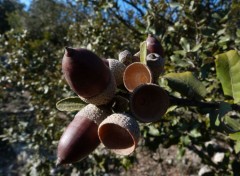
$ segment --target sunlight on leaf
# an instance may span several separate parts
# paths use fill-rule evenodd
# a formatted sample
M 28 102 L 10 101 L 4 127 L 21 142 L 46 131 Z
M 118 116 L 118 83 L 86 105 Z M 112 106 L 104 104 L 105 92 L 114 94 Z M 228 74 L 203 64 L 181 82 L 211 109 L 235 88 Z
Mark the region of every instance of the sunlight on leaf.
M 238 133 L 233 133 L 229 134 L 229 137 L 233 140 L 240 140 L 240 132 L 236 132 Z
M 221 83 L 224 93 L 224 95 L 232 96 L 234 100 L 235 104 L 236 103 L 240 102 L 240 76 L 239 72 L 240 68 L 240 57 L 237 51 L 233 50 L 230 50 L 230 51 L 214 56 L 216 57 L 215 64 L 216 62 L 216 66 L 217 76 Z
M 68 97 L 70 98 L 66 98 L 61 100 L 56 103 L 56 108 L 60 111 L 78 111 L 87 105 L 86 104 L 86 103 L 82 101 L 79 97 Z
M 234 145 L 234 149 L 237 155 L 240 151 L 240 140 L 239 140 L 235 142 L 237 143 Z
M 173 90 L 178 92 L 187 97 L 191 98 L 195 98 L 200 99 L 206 96 L 206 89 L 204 85 L 190 72 L 184 72 L 182 73 L 170 73 L 164 76 L 164 78 L 166 78 L 168 82 L 169 87 Z
M 183 49 L 187 52 L 191 51 L 190 50 L 190 45 L 186 39 L 187 38 L 182 37 L 180 40 L 180 42 L 179 42 Z
M 147 49 L 147 42 L 145 41 L 141 43 L 140 46 L 140 62 L 144 64 L 146 64 Z

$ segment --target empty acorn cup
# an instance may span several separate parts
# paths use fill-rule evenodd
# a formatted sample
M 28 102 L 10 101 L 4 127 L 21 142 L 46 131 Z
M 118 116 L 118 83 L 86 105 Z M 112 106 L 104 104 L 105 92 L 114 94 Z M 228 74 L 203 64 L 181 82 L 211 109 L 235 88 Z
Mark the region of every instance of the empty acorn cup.
M 98 131 L 99 138 L 102 143 L 103 143 L 105 147 L 109 149 L 115 153 L 121 155 L 128 155 L 132 153 L 135 149 L 139 140 L 140 132 L 138 124 L 136 120 L 129 116 L 130 115 L 120 113 L 116 113 L 109 116 L 104 120 L 102 122 L 99 126 Z
M 98 135 L 98 124 L 102 122 L 103 119 L 107 117 L 110 113 L 111 112 L 107 109 L 102 107 L 101 108 L 96 106 L 92 104 L 89 104 L 82 109 L 76 114 L 74 119 L 72 120 L 64 132 L 60 139 L 57 150 L 57 165 L 67 164 L 76 162 L 81 160 L 85 158 L 86 157 L 97 148 L 100 143 L 100 141 Z
M 146 123 L 156 122 L 161 120 L 161 118 L 166 112 L 169 106 L 170 102 L 169 97 L 165 90 L 159 86 L 154 84 L 143 84 L 145 85 L 141 85 L 135 89 L 130 99 L 130 108 L 135 118 L 141 122 Z
M 137 62 L 131 64 L 125 69 L 123 77 L 123 81 L 124 85 L 129 92 L 131 92 L 137 87 L 142 84 L 151 83 L 152 81 L 152 77 L 151 72 L 148 67 L 144 64 Z

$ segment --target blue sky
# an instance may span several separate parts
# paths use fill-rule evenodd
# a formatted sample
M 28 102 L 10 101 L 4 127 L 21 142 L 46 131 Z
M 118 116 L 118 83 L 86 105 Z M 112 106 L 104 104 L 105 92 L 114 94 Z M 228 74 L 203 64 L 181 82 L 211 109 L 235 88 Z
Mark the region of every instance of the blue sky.
M 20 2 L 26 5 L 26 8 L 28 8 L 31 2 L 31 0 L 20 0 Z
M 32 0 L 19 0 L 20 2 L 26 5 L 26 8 L 28 8 Z M 120 2 L 121 2 L 121 1 L 120 0 Z

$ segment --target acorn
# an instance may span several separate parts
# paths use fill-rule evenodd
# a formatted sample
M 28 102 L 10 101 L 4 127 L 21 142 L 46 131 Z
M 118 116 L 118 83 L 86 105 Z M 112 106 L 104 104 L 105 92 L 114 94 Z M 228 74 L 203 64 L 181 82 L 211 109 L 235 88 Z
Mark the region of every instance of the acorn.
M 109 110 L 103 107 L 98 107 L 92 104 L 89 104 L 86 106 L 78 112 L 65 130 L 63 134 L 60 139 L 57 150 L 57 165 L 67 164 L 76 162 L 81 160 L 85 158 L 86 157 L 97 148 L 100 143 L 100 141 L 98 137 L 98 126 L 103 120 L 105 118 L 110 114 Z
M 123 84 L 123 74 L 126 68 L 126 66 L 121 62 L 115 59 L 107 59 L 109 67 L 109 68 L 113 74 L 115 78 L 116 85 L 119 86 L 119 85 Z
M 151 83 L 152 81 L 152 77 L 151 72 L 147 66 L 146 65 L 139 62 L 134 62 L 136 63 L 133 63 L 128 66 L 127 67 L 124 72 L 123 79 L 123 81 L 124 85 L 129 92 L 131 92 L 137 87 L 142 84 Z
M 147 65 L 150 70 L 151 70 L 152 76 L 152 81 L 153 83 L 157 83 L 159 78 L 160 74 L 164 72 L 164 69 L 165 61 L 159 54 L 155 53 L 150 53 L 152 54 L 148 54 L 146 58 Z
M 110 73 L 110 81 L 107 87 L 99 94 L 95 96 L 88 98 L 84 98 L 80 96 L 79 96 L 81 100 L 82 100 L 87 103 L 93 104 L 98 106 L 101 105 L 105 105 L 110 102 L 113 98 L 115 94 L 116 90 L 116 85 L 115 78 L 113 74 L 114 73 Z
M 62 62 L 62 69 L 66 80 L 69 85 L 73 91 L 77 93 L 79 97 L 89 103 L 100 105 L 108 103 L 113 97 L 115 93 L 116 88 L 115 81 L 112 77 L 111 71 L 104 62 L 104 61 L 95 54 L 87 49 L 77 48 L 76 49 L 72 48 L 66 47 L 64 56 Z M 104 96 L 104 100 L 100 99 Z M 101 101 L 99 102 L 95 100 Z
M 128 114 L 117 113 L 109 116 L 105 119 L 102 122 L 99 126 L 98 131 L 99 138 L 105 147 L 109 149 L 115 153 L 121 155 L 128 155 L 132 153 L 135 149 L 139 140 L 140 132 L 139 126 L 136 120 L 128 115 Z
M 127 66 L 131 64 L 133 61 L 132 62 L 133 57 L 130 51 L 126 50 L 125 50 L 119 53 L 119 55 L 118 60 Z
M 147 48 L 148 54 L 152 53 L 156 53 L 163 57 L 164 57 L 164 52 L 163 48 L 161 44 L 153 35 L 149 34 L 146 40 L 147 44 Z
M 135 89 L 134 90 L 131 96 L 130 101 L 130 108 L 132 113 L 135 118 L 141 122 L 145 123 L 149 123 L 156 122 L 160 121 L 162 116 L 166 113 L 167 110 L 170 105 L 170 102 L 169 97 L 167 93 L 164 89 L 157 85 L 153 84 L 143 84 L 145 85 L 141 85 Z

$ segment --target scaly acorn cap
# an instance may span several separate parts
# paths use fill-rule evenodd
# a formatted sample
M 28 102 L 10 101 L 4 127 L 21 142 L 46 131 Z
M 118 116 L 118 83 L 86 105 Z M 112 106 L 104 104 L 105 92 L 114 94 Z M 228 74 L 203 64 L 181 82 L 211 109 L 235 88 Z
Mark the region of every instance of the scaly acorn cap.
M 114 79 L 113 73 L 110 73 L 111 77 L 110 75 L 110 80 L 107 87 L 100 93 L 97 95 L 93 97 L 87 98 L 86 98 L 79 96 L 81 100 L 82 100 L 87 103 L 93 104 L 98 106 L 100 105 L 104 105 L 110 102 L 113 98 L 115 94 L 117 86 L 116 87 L 115 77 Z
M 122 84 L 123 84 L 123 74 L 126 68 L 126 66 L 121 62 L 115 59 L 107 59 L 107 60 L 109 64 L 109 68 L 113 74 L 115 78 L 116 84 L 118 86 Z
M 132 153 L 135 149 L 139 140 L 140 135 L 140 131 L 139 126 L 136 120 L 128 115 L 120 113 L 116 113 L 109 116 L 104 120 L 102 122 L 99 126 L 98 131 L 99 138 L 102 143 L 103 143 L 105 147 L 109 149 L 115 153 L 121 155 L 128 155 Z
M 125 50 L 119 53 L 119 55 L 118 60 L 127 66 L 131 64 L 133 62 L 132 59 L 133 57 L 130 51 L 126 50 Z
M 146 65 L 139 62 L 134 62 L 136 63 L 133 63 L 128 66 L 127 67 L 124 72 L 123 79 L 123 81 L 124 85 L 129 92 L 131 92 L 137 87 L 142 84 L 151 83 L 152 81 L 152 76 L 151 72 L 147 66 Z
M 59 166 L 57 165 L 67 164 L 79 161 L 83 159 L 89 155 L 87 154 L 89 154 L 97 148 L 100 143 L 100 141 L 98 137 L 98 124 L 100 124 L 102 120 L 106 118 L 111 112 L 107 108 L 103 107 L 98 107 L 94 105 L 90 104 L 89 104 L 79 111 L 75 116 L 75 117 L 70 123 L 66 129 L 61 137 L 58 145 L 57 154 L 57 161 L 56 165 Z
M 140 51 L 138 52 L 133 55 L 133 59 L 132 59 L 134 64 L 134 62 L 140 62 Z
M 62 70 L 65 78 L 72 90 L 80 96 L 86 98 L 92 97 L 97 95 L 102 92 L 106 88 L 109 83 L 110 79 L 110 72 L 109 68 L 105 65 L 102 59 L 100 58 L 94 53 L 86 49 L 80 48 L 74 48 L 66 47 L 65 49 L 65 53 L 62 62 Z
M 87 105 L 83 108 L 80 110 L 78 115 L 81 116 L 85 116 L 96 123 L 98 125 L 108 116 L 111 114 L 111 110 L 107 108 L 104 106 L 97 106 L 93 104 L 89 104 Z
M 135 118 L 141 122 L 145 123 L 149 123 L 156 122 L 160 121 L 162 116 L 166 113 L 167 110 L 170 105 L 170 102 L 169 97 L 165 90 L 159 86 L 154 84 L 143 84 L 145 85 L 141 85 L 135 89 L 134 90 L 131 96 L 130 101 L 130 108 L 132 113 Z
M 150 70 L 151 70 L 153 82 L 156 83 L 158 82 L 159 77 L 162 72 L 163 74 L 165 62 L 164 58 L 162 58 L 159 54 L 155 53 L 150 53 L 152 54 L 148 54 L 146 58 L 147 65 Z

